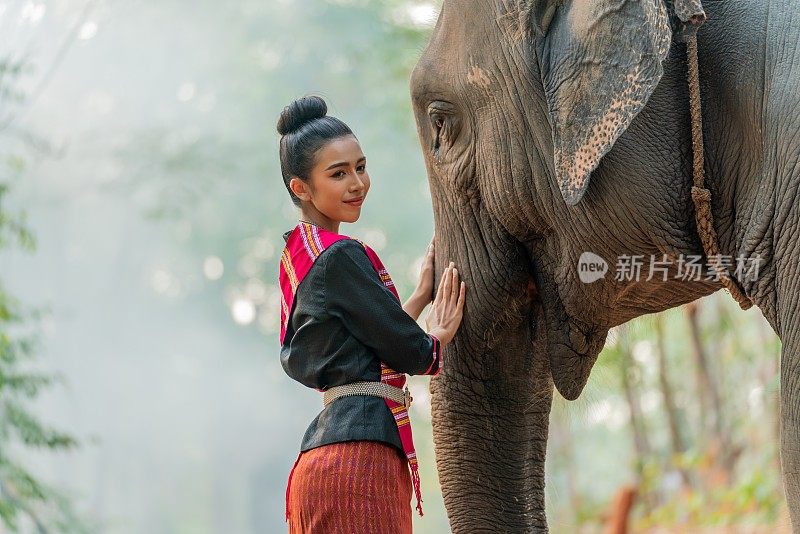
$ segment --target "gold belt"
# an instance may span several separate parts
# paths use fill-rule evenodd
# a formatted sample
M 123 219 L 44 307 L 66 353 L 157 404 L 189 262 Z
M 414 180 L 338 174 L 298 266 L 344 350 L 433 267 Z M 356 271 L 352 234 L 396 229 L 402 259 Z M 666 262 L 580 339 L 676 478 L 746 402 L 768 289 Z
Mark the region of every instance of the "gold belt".
M 410 407 L 412 400 L 409 390 L 407 386 L 403 389 L 378 381 L 361 381 L 332 387 L 325 391 L 323 397 L 323 403 L 325 407 L 336 399 L 341 397 L 348 396 L 365 395 L 389 398 L 394 401 L 405 406 L 406 410 Z

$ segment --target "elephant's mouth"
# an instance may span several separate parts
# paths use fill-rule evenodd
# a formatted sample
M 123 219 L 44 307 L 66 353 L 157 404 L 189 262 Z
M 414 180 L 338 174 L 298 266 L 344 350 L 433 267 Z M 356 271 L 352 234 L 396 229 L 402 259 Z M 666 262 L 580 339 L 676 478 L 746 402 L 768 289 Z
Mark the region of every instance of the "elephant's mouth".
M 561 395 L 568 400 L 573 400 L 578 397 L 586 384 L 591 370 L 604 345 L 608 333 L 608 329 L 583 323 L 568 314 L 564 306 L 553 278 L 534 258 L 529 251 L 529 263 L 535 286 L 536 299 L 533 306 L 539 306 L 544 320 L 544 328 L 537 328 L 537 335 L 546 337 L 546 346 L 553 383 Z
M 554 384 L 562 396 L 568 400 L 575 400 L 579 396 L 586 384 L 592 368 L 605 343 L 607 331 L 600 336 L 586 337 L 586 349 L 580 351 L 575 349 L 569 344 L 561 343 L 558 339 L 562 333 L 548 330 L 548 350 L 551 372 Z

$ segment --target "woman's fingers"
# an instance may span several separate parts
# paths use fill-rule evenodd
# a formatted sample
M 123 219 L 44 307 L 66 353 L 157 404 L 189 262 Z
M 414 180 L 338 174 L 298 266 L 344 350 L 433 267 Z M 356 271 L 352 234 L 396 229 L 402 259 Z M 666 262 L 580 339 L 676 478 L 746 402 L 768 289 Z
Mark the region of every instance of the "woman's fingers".
M 450 285 L 450 292 L 447 297 L 447 312 L 451 315 L 456 313 L 458 309 L 458 295 L 461 291 L 461 285 L 459 282 L 458 269 L 453 269 L 452 277 L 452 281 Z
M 453 269 L 453 276 L 451 288 L 451 298 L 454 304 L 456 302 L 459 289 L 459 275 L 457 269 Z
M 449 298 L 449 294 L 451 290 L 452 276 L 454 262 L 450 262 L 447 273 L 445 277 L 444 283 L 444 287 L 443 291 L 446 298 Z
M 444 295 L 445 312 L 449 314 L 452 300 L 452 287 L 453 275 L 455 271 L 455 268 L 451 268 L 447 278 Z
M 466 283 L 460 280 L 458 271 L 452 260 L 443 271 L 441 281 L 437 290 L 436 300 L 438 301 L 440 307 L 440 311 L 447 316 L 451 316 L 463 309 L 465 299 Z
M 444 286 L 444 282 L 449 272 L 449 265 L 448 267 L 444 269 L 440 283 L 437 289 L 436 300 L 441 300 L 442 296 L 443 296 Z

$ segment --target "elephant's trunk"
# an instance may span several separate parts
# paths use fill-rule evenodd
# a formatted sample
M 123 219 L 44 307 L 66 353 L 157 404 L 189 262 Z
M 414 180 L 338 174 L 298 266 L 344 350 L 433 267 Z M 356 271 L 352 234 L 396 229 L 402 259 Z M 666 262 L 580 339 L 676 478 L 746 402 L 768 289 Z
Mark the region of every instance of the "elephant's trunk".
M 526 533 L 547 531 L 544 497 L 544 467 L 553 387 L 545 355 L 544 336 L 534 336 L 535 325 L 544 325 L 544 321 L 526 310 L 528 316 L 512 327 L 507 327 L 487 351 L 476 354 L 457 339 L 445 348 L 444 369 L 431 383 L 433 428 L 438 471 L 452 533 L 481 532 Z

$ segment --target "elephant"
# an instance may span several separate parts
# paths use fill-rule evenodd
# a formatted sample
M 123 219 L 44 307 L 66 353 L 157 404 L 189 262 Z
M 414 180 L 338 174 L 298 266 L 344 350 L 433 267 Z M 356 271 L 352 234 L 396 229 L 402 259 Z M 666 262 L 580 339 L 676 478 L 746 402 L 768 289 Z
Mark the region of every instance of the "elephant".
M 447 350 L 442 372 L 430 382 L 435 458 L 452 532 L 546 532 L 544 473 L 549 417 L 554 388 L 568 401 L 579 397 L 610 329 L 637 317 L 670 309 L 716 292 L 724 286 L 712 276 L 679 279 L 679 261 L 667 262 L 668 277 L 602 277 L 589 283 L 581 281 L 578 265 L 586 252 L 608 260 L 637 256 L 660 259 L 703 256 L 692 204 L 692 153 L 686 45 L 674 35 L 678 27 L 673 0 L 444 0 L 437 21 L 409 79 L 411 103 L 430 188 L 436 239 L 436 272 L 440 275 L 446 260 L 453 260 L 468 288 L 462 326 Z M 707 19 L 697 33 L 702 102 L 705 171 L 720 254 L 759 267 L 757 276 L 741 277 L 742 289 L 781 339 L 780 447 L 784 489 L 793 527 L 800 531 L 800 313 L 796 280 L 800 254 L 798 186 L 800 170 L 800 0 L 704 0 Z

